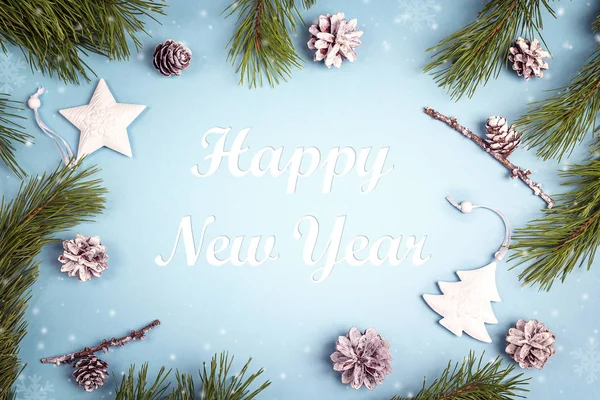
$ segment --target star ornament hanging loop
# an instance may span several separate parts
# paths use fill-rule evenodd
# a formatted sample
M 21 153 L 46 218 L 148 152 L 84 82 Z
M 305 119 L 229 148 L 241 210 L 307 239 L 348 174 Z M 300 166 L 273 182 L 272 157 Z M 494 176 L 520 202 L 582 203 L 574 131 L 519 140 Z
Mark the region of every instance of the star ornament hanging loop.
M 437 282 L 442 294 L 438 295 L 424 294 L 423 298 L 430 308 L 443 317 L 439 322 L 443 326 L 457 336 L 462 336 L 463 332 L 480 341 L 489 343 L 493 342 L 487 331 L 485 324 L 497 324 L 498 321 L 492 309 L 491 302 L 502 302 L 497 289 L 495 276 L 497 265 L 505 256 L 509 248 L 510 240 L 510 224 L 504 213 L 497 209 L 481 205 L 475 205 L 466 201 L 459 204 L 449 195 L 446 199 L 456 208 L 466 214 L 470 213 L 475 209 L 487 209 L 497 214 L 502 220 L 505 226 L 505 237 L 492 262 L 484 267 L 472 270 L 461 270 L 457 272 L 460 282 Z

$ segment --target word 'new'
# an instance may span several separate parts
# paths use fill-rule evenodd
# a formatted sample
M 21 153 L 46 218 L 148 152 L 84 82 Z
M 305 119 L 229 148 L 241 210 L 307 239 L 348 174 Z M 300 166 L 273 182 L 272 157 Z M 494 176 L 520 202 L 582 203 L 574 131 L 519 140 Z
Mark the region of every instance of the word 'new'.
M 281 168 L 284 147 L 275 148 L 268 146 L 257 151 L 252 157 L 248 169 L 240 168 L 240 156 L 250 149 L 243 144 L 250 131 L 250 128 L 242 130 L 237 134 L 229 150 L 225 150 L 227 138 L 232 128 L 220 128 L 216 127 L 207 131 L 202 138 L 202 145 L 205 149 L 210 147 L 208 137 L 212 135 L 218 136 L 211 153 L 204 158 L 210 162 L 207 172 L 201 172 L 200 167 L 197 163 L 191 170 L 194 175 L 204 178 L 213 175 L 227 158 L 228 171 L 235 177 L 242 177 L 248 174 L 257 177 L 261 177 L 269 173 L 274 177 L 279 177 L 288 172 L 287 185 L 287 193 L 295 193 L 299 178 L 306 178 L 313 174 L 320 168 L 324 170 L 322 193 L 331 193 L 334 178 L 347 176 L 354 169 L 358 176 L 366 178 L 362 183 L 360 188 L 363 193 L 368 193 L 374 190 L 381 178 L 390 172 L 394 167 L 384 170 L 389 148 L 385 147 L 378 150 L 370 168 L 366 166 L 371 154 L 372 147 L 361 148 L 358 152 L 352 147 L 336 147 L 331 149 L 322 161 L 321 153 L 319 149 L 313 146 L 296 148 L 285 166 Z

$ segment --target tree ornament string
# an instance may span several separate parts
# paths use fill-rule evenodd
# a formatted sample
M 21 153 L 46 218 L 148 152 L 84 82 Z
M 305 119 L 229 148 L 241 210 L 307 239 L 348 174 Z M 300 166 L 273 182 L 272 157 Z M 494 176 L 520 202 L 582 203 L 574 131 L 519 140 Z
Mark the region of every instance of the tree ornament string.
M 541 189 L 541 185 L 532 181 L 529 176 L 532 172 L 528 169 L 524 170 L 513 164 L 504 156 L 499 152 L 494 151 L 489 144 L 485 142 L 482 138 L 475 134 L 469 129 L 459 124 L 455 117 L 448 117 L 429 107 L 425 107 L 424 112 L 431 117 L 446 124 L 474 142 L 481 148 L 493 157 L 510 171 L 510 177 L 514 179 L 518 178 L 532 189 L 534 195 L 538 196 L 546 202 L 549 209 L 553 207 L 555 203 L 553 199 Z
M 69 364 L 76 360 L 92 355 L 97 352 L 102 351 L 107 354 L 109 347 L 117 346 L 122 347 L 129 342 L 137 339 L 144 340 L 147 333 L 160 324 L 160 320 L 155 320 L 138 331 L 132 330 L 130 334 L 117 339 L 118 338 L 104 339 L 99 345 L 92 347 L 87 347 L 79 351 L 55 357 L 42 358 L 40 361 L 45 364 L 52 364 L 59 365 L 65 363 Z
M 41 105 L 41 102 L 39 96 L 46 92 L 44 87 L 39 87 L 35 93 L 29 97 L 27 103 L 28 107 L 34 111 L 36 122 L 40 129 L 49 137 L 53 140 L 58 148 L 65 166 L 70 167 L 71 162 L 73 159 L 73 154 L 71 148 L 64 138 L 55 132 L 42 121 L 38 111 Z

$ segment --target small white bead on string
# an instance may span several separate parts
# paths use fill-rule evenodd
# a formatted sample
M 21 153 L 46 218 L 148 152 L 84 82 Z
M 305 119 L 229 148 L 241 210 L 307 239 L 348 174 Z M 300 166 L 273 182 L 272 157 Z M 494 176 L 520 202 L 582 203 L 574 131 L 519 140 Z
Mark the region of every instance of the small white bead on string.
M 41 106 L 41 102 L 39 96 L 45 92 L 45 87 L 39 87 L 35 93 L 28 98 L 27 106 L 34 111 L 36 122 L 40 129 L 49 137 L 54 141 L 58 148 L 65 166 L 70 167 L 73 160 L 73 154 L 71 148 L 64 138 L 55 132 L 41 120 L 38 110 Z

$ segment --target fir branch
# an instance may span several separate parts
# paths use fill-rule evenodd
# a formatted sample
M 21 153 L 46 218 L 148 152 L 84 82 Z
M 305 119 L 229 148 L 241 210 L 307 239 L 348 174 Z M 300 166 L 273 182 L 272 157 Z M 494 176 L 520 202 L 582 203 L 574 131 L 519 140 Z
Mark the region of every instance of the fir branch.
M 127 375 L 123 377 L 122 381 L 118 384 L 118 379 L 113 373 L 114 379 L 117 383 L 115 400 L 161 400 L 165 398 L 165 394 L 170 385 L 164 383 L 171 371 L 171 370 L 166 371 L 165 367 L 161 367 L 151 386 L 148 382 L 147 374 L 148 368 L 148 363 L 144 363 L 136 377 L 135 369 L 135 365 L 131 366 Z
M 23 367 L 18 356 L 20 342 L 26 334 L 27 328 L 24 316 L 29 298 L 29 290 L 37 278 L 39 261 L 35 259 L 45 245 L 55 241 L 55 234 L 87 221 L 103 211 L 105 189 L 101 187 L 101 179 L 90 179 L 98 171 L 94 168 L 82 169 L 78 165 L 72 169 L 60 166 L 52 173 L 31 178 L 27 183 L 23 183 L 16 197 L 11 201 L 6 201 L 3 197 L 0 203 L 0 283 L 0 300 L 3 304 L 0 308 L 0 393 L 0 399 L 11 399 L 11 389 Z
M 571 187 L 571 190 L 559 196 L 557 207 L 551 210 L 545 210 L 542 217 L 531 222 L 524 228 L 518 229 L 514 237 L 515 243 L 510 247 L 515 251 L 509 260 L 519 259 L 517 266 L 525 263 L 529 264 L 519 277 L 526 285 L 539 285 L 542 290 L 550 290 L 556 278 L 562 281 L 576 268 L 586 265 L 589 271 L 593 263 L 597 248 L 600 244 L 600 160 L 592 159 L 583 165 L 575 165 L 560 174 L 564 180 L 562 184 Z
M 162 367 L 150 387 L 147 375 L 148 364 L 144 364 L 136 378 L 135 365 L 131 367 L 127 376 L 116 386 L 116 400 L 156 400 L 160 399 L 181 400 L 253 400 L 271 384 L 268 380 L 253 390 L 250 388 L 264 371 L 261 369 L 246 377 L 251 362 L 250 358 L 240 372 L 232 376 L 231 369 L 234 357 L 229 357 L 228 353 L 221 353 L 212 357 L 209 370 L 205 364 L 203 369 L 200 373 L 200 389 L 196 391 L 196 387 L 192 374 L 182 374 L 177 371 L 176 376 L 177 385 L 169 394 L 167 398 L 163 396 L 170 386 L 166 381 L 171 372 Z
M 521 374 L 511 376 L 515 366 L 502 367 L 502 358 L 498 357 L 493 361 L 483 364 L 484 353 L 478 361 L 472 351 L 467 358 L 460 364 L 452 365 L 451 361 L 438 379 L 428 386 L 424 382 L 422 390 L 411 400 L 505 400 L 522 398 L 522 393 L 527 392 L 528 379 L 523 379 Z M 408 400 L 399 396 L 395 396 L 391 400 Z
M 22 127 L 13 122 L 15 118 L 24 118 L 14 113 L 20 110 L 16 102 L 10 100 L 9 96 L 4 94 L 0 94 L 0 158 L 19 178 L 23 178 L 27 176 L 26 172 L 21 168 L 17 162 L 14 154 L 15 150 L 14 143 L 25 144 L 33 140 L 32 136 L 21 131 Z
M 210 370 L 208 371 L 205 363 L 203 371 L 200 376 L 202 384 L 202 400 L 251 400 L 257 397 L 259 393 L 266 389 L 272 383 L 268 380 L 251 392 L 249 388 L 254 382 L 265 370 L 261 369 L 247 377 L 245 376 L 248 371 L 252 359 L 250 358 L 243 367 L 240 372 L 230 378 L 230 372 L 234 357 L 229 358 L 228 353 L 221 353 L 218 360 L 216 354 L 211 361 Z
M 237 0 L 224 10 L 226 18 L 237 15 L 236 30 L 228 45 L 229 49 L 227 60 L 236 68 L 236 73 L 240 74 L 240 85 L 248 84 L 251 89 L 263 85 L 264 79 L 271 87 L 291 78 L 293 68 L 301 68 L 301 59 L 296 52 L 289 32 L 295 33 L 298 25 L 302 20 L 295 0 Z M 316 0 L 302 0 L 303 8 L 309 8 L 315 4 Z
M 459 99 L 464 95 L 471 98 L 479 85 L 487 83 L 491 77 L 497 78 L 507 62 L 508 49 L 516 38 L 525 35 L 531 38 L 535 33 L 543 43 L 540 32 L 542 28 L 542 15 L 545 10 L 554 16 L 548 0 L 491 0 L 483 9 L 476 20 L 442 40 L 438 45 L 427 50 L 434 52 L 432 56 L 433 60 L 424 67 L 424 72 L 430 72 L 438 85 L 447 90 L 453 99 Z
M 137 51 L 141 48 L 141 43 L 136 35 L 140 32 L 146 32 L 144 19 L 148 17 L 152 19 L 158 14 L 163 14 L 164 5 L 154 1 L 138 0 L 101 1 L 91 0 L 65 1 L 41 0 L 31 1 L 15 0 L 0 0 L 0 46 L 5 52 L 7 43 L 20 47 L 31 67 L 45 75 L 54 76 L 65 82 L 79 83 L 80 76 L 89 81 L 88 71 L 93 73 L 83 58 L 90 53 L 96 53 L 107 57 L 111 60 L 126 60 L 130 55 L 128 40 L 132 41 Z
M 582 142 L 586 135 L 591 129 L 595 129 L 595 122 L 600 110 L 600 44 L 568 86 L 557 89 L 558 93 L 548 98 L 531 104 L 525 115 L 516 121 L 516 125 L 524 132 L 523 140 L 526 145 L 537 148 L 537 156 L 546 159 L 555 158 L 560 159 L 571 154 L 576 145 Z
M 90 348 L 86 347 L 82 350 L 56 357 L 41 358 L 40 362 L 46 364 L 54 364 L 58 366 L 62 363 L 72 363 L 78 359 L 86 357 L 100 351 L 107 353 L 109 348 L 117 346 L 122 347 L 131 341 L 140 340 L 140 341 L 144 340 L 147 333 L 160 324 L 160 320 L 155 320 L 138 331 L 133 330 L 127 335 L 117 339 L 118 338 L 105 339 L 98 345 Z

